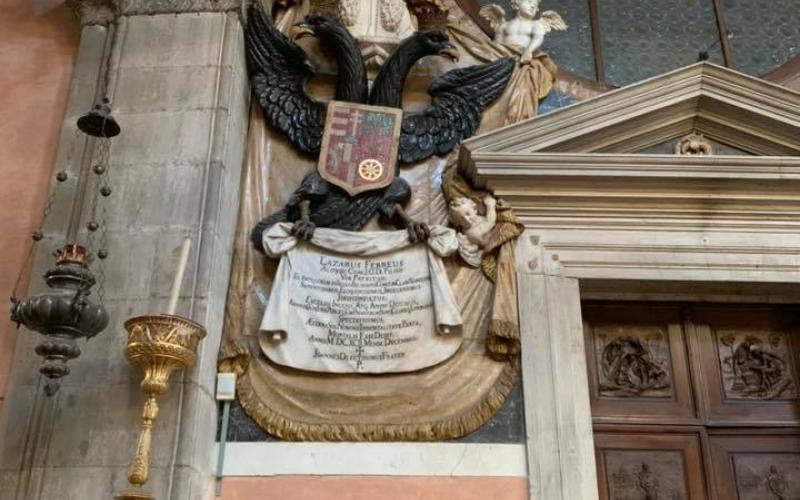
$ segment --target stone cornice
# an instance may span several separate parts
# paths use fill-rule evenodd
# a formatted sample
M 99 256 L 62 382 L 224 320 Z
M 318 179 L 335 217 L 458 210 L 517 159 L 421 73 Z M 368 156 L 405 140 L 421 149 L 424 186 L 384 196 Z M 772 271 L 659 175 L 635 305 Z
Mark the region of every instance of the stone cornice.
M 463 173 L 479 186 L 489 189 L 512 205 L 526 227 L 554 227 L 578 229 L 623 229 L 645 231 L 654 229 L 687 230 L 695 229 L 787 232 L 800 233 L 800 157 L 628 155 L 584 154 L 477 153 L 473 162 Z
M 240 9 L 244 0 L 67 0 L 68 5 L 74 10 L 81 20 L 81 25 L 107 25 L 114 22 L 117 16 L 122 15 L 128 16 L 143 15 L 231 11 Z

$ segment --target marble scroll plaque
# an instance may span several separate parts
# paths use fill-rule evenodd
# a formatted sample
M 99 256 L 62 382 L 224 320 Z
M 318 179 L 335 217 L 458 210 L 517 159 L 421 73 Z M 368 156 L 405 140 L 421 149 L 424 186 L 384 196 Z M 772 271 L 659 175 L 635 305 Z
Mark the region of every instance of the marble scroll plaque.
M 435 225 L 427 243 L 410 244 L 406 231 L 351 232 L 318 227 L 311 241 L 298 240 L 290 234 L 291 224 L 280 223 L 264 234 L 264 247 L 269 256 L 280 259 L 278 271 L 260 328 L 260 345 L 265 355 L 275 363 L 303 370 L 336 373 L 390 373 L 414 371 L 440 363 L 455 354 L 461 343 L 461 315 L 451 290 L 441 258 L 457 250 L 458 245 L 454 230 Z

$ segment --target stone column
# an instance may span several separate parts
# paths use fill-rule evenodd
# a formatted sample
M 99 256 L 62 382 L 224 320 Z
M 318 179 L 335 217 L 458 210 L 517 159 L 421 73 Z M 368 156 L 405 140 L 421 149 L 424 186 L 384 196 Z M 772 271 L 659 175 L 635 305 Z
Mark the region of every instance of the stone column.
M 590 500 L 598 497 L 587 370 L 586 365 L 578 279 L 549 274 L 543 269 L 537 249 L 537 237 L 526 231 L 520 239 L 517 270 L 520 313 L 522 378 L 524 399 L 530 500 Z
M 192 237 L 192 251 L 177 312 L 206 326 L 209 333 L 202 343 L 197 366 L 183 376 L 173 376 L 171 391 L 160 399 L 161 409 L 154 433 L 149 490 L 156 498 L 193 500 L 213 497 L 213 460 L 217 406 L 213 396 L 216 365 L 234 237 L 249 98 L 243 50 L 243 32 L 235 1 L 108 2 L 99 0 L 79 3 L 84 19 L 103 19 L 91 16 L 93 5 L 117 13 L 115 42 L 109 45 L 106 34 L 115 32 L 99 21 L 88 21 L 83 31 L 58 161 L 64 162 L 72 147 L 75 118 L 89 108 L 95 96 L 104 47 L 112 46 L 109 96 L 123 133 L 112 141 L 111 197 L 106 200 L 110 258 L 105 263 L 105 304 L 112 318 L 108 329 L 81 347 L 83 355 L 70 363 L 72 371 L 54 398 L 44 396 L 38 374 L 39 359 L 33 351 L 37 335 L 22 331 L 15 353 L 7 401 L 1 423 L 0 499 L 108 499 L 126 485 L 127 465 L 134 451 L 144 398 L 139 388 L 140 373 L 128 365 L 121 352 L 127 338 L 121 324 L 133 315 L 165 312 L 181 240 Z M 61 242 L 72 200 L 68 189 L 61 189 L 45 241 L 37 256 L 35 277 L 51 263 L 48 253 Z

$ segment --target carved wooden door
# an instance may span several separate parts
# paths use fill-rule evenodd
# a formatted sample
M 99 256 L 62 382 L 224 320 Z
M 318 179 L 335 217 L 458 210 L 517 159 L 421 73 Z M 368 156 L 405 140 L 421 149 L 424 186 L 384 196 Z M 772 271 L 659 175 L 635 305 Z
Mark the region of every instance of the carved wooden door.
M 800 500 L 800 412 L 797 369 L 800 351 L 799 309 L 785 306 L 699 305 L 657 303 L 596 303 L 584 303 L 585 338 L 601 499 L 613 500 L 704 499 L 735 500 Z

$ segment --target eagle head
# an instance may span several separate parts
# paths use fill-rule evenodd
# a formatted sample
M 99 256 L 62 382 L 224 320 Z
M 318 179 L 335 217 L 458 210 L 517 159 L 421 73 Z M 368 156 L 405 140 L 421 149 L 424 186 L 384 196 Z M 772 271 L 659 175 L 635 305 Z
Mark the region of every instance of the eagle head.
M 345 29 L 339 22 L 327 16 L 320 14 L 309 14 L 301 21 L 294 25 L 292 32 L 292 37 L 296 40 L 309 36 L 324 37 L 329 34 Z
M 459 54 L 457 49 L 450 41 L 448 35 L 440 31 L 426 31 L 424 32 L 418 32 L 413 35 L 416 39 L 416 44 L 428 55 L 439 55 L 447 58 L 454 62 L 458 62 Z

